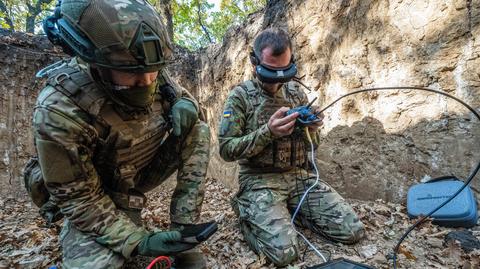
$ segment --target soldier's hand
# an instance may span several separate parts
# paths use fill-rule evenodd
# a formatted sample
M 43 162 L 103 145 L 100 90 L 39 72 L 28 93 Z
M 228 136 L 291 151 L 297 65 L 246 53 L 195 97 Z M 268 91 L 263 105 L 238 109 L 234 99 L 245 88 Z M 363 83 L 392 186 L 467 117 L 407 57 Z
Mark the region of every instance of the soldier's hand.
M 198 119 L 198 112 L 196 107 L 194 103 L 190 100 L 182 97 L 178 101 L 174 103 L 173 107 L 171 108 L 173 129 L 173 135 L 178 136 L 183 135 L 189 132 Z
M 194 245 L 180 242 L 181 238 L 180 232 L 176 231 L 164 231 L 162 232 L 158 232 L 152 233 L 143 238 L 143 240 L 138 244 L 137 249 L 137 254 L 144 256 L 149 256 L 154 257 L 164 255 L 170 255 L 184 251 L 190 249 L 194 247 Z
M 296 119 L 299 115 L 298 111 L 287 116 L 285 116 L 289 108 L 287 107 L 282 107 L 275 112 L 270 118 L 267 125 L 271 132 L 275 137 L 281 137 L 289 135 L 293 132 L 295 124 Z

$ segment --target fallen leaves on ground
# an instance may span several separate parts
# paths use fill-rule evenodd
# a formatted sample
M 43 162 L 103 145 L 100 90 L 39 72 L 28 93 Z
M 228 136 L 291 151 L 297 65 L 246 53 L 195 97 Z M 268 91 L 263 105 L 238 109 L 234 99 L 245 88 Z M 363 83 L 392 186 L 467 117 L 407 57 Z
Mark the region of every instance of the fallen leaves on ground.
M 26 195 L 18 197 L 2 195 L 0 200 L 0 268 L 46 268 L 51 265 L 60 263 L 61 251 L 57 240 L 61 222 L 51 227 L 46 227 L 37 212 L 37 208 L 32 204 Z M 301 230 L 311 242 L 325 255 L 335 259 L 343 257 L 354 261 L 368 264 L 377 268 L 392 268 L 391 261 L 385 258 L 390 254 L 398 239 L 413 222 L 408 217 L 404 206 L 379 200 L 367 202 L 354 200 L 350 202 L 365 225 L 366 237 L 357 245 L 345 245 L 338 243 L 331 243 L 307 230 Z M 206 194 L 201 215 L 201 222 L 216 220 L 219 224 L 219 229 L 208 241 L 199 247 L 207 259 L 208 269 L 262 269 L 275 268 L 262 256 L 258 256 L 250 250 L 239 230 L 238 221 L 229 203 L 235 193 L 213 179 L 209 179 L 206 184 Z M 448 232 L 455 229 L 437 226 L 428 221 L 411 233 L 403 243 L 398 256 L 398 268 L 455 268 L 472 269 L 480 267 L 480 249 L 466 254 L 455 242 L 445 245 L 442 240 Z M 148 194 L 148 204 L 142 215 L 146 227 L 150 229 L 169 229 L 169 205 L 174 186 L 174 182 L 167 182 L 165 186 L 157 189 Z M 321 263 L 323 261 L 299 239 L 301 246 L 300 259 L 288 268 L 296 269 Z M 136 259 L 127 264 L 126 269 L 145 268 L 149 259 Z M 470 229 L 476 237 L 480 239 L 480 226 Z

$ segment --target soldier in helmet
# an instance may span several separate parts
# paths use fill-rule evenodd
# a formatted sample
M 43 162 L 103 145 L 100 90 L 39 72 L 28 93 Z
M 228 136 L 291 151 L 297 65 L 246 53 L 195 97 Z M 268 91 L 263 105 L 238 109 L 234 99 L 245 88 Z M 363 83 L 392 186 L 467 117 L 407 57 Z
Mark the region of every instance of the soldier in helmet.
M 155 256 L 173 255 L 177 264 L 175 268 L 205 268 L 205 261 L 199 251 L 182 252 L 194 246 L 180 242 L 181 236 L 177 230 L 195 223 L 199 216 L 204 195 L 204 181 L 208 166 L 210 134 L 208 126 L 201 119 L 197 102 L 188 93 L 170 79 L 165 69 L 173 50 L 161 19 L 152 6 L 143 0 L 65 0 L 58 4 L 54 14 L 44 22 L 44 30 L 52 42 L 63 47 L 64 51 L 75 57 L 52 65 L 39 72 L 39 76 L 47 76 L 47 85 L 39 94 L 33 116 L 33 130 L 38 159 L 32 159 L 25 171 L 26 186 L 32 197 L 42 208 L 41 212 L 51 220 L 59 215 L 52 212 L 57 206 L 66 219 L 60 236 L 63 253 L 63 268 L 121 268 L 127 259 L 135 255 Z M 170 206 L 171 231 L 150 232 L 141 226 L 140 213 L 146 202 L 145 195 L 177 171 L 177 183 Z
M 287 32 L 277 28 L 263 30 L 255 39 L 250 58 L 253 65 L 255 78 L 244 82 L 233 88 L 227 98 L 219 128 L 219 148 L 221 157 L 227 161 L 239 161 L 240 166 L 239 181 L 240 189 L 231 203 L 240 220 L 240 228 L 250 248 L 258 254 L 263 254 L 277 266 L 286 266 L 298 257 L 298 248 L 297 235 L 291 223 L 292 214 L 300 205 L 299 213 L 295 220 L 296 223 L 332 240 L 348 244 L 358 241 L 363 235 L 363 225 L 352 209 L 333 188 L 323 181 L 311 190 L 301 206 L 300 199 L 307 189 L 315 182 L 316 176 L 309 171 L 307 154 L 311 147 L 305 129 L 296 128 L 296 119 L 300 113 L 285 114 L 289 109 L 308 104 L 307 97 L 297 82 L 291 81 L 297 72 L 292 52 L 292 45 Z M 319 139 L 318 129 L 322 124 L 321 120 L 309 125 L 307 130 L 314 141 Z M 315 143 L 312 147 L 316 148 L 319 144 Z

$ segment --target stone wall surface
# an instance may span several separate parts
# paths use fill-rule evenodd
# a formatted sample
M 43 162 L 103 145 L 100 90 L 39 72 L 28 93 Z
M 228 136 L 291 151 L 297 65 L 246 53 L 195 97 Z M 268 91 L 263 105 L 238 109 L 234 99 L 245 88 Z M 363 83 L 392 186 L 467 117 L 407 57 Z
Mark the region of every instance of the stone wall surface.
M 213 132 L 217 132 L 218 120 L 227 93 L 236 84 L 251 77 L 252 69 L 248 59 L 249 46 L 257 33 L 267 26 L 287 27 L 294 41 L 294 50 L 302 80 L 316 90 L 309 93 L 310 98 L 319 97 L 319 105 L 324 106 L 346 93 L 365 88 L 387 86 L 419 86 L 440 90 L 460 98 L 476 108 L 480 105 L 480 1 L 425 1 L 421 0 L 393 1 L 334 1 L 270 1 L 265 12 L 252 15 L 244 25 L 230 30 L 223 44 L 210 47 L 198 57 L 201 68 L 198 83 L 198 97 L 207 108 Z M 404 201 L 409 185 L 433 177 L 453 174 L 463 179 L 467 177 L 479 158 L 479 125 L 471 113 L 457 102 L 437 94 L 403 90 L 365 93 L 354 95 L 341 101 L 325 112 L 326 117 L 317 159 L 321 176 L 347 197 L 366 199 L 382 199 L 392 201 Z M 223 162 L 216 153 L 216 143 L 210 169 L 212 175 L 232 186 L 236 185 L 235 165 Z M 473 186 L 478 189 L 480 185 L 477 179 Z
M 430 0 L 402 0 L 394 1 L 350 0 L 326 1 L 304 0 L 270 0 L 264 10 L 249 16 L 244 24 L 229 29 L 223 42 L 194 53 L 178 50 L 177 61 L 170 68 L 171 73 L 199 99 L 206 111 L 213 134 L 217 134 L 219 117 L 222 113 L 224 100 L 231 87 L 252 76 L 252 67 L 248 60 L 249 47 L 256 35 L 263 29 L 270 26 L 278 26 L 287 28 L 294 40 L 294 50 L 302 80 L 314 90 L 308 94 L 310 98 L 319 97 L 318 105 L 324 106 L 344 94 L 364 88 L 386 86 L 421 86 L 443 91 L 459 98 L 476 108 L 480 105 L 480 0 Z M 410 90 L 363 93 L 343 99 L 325 112 L 325 124 L 322 130 L 322 142 L 317 153 L 317 161 L 321 177 L 347 197 L 371 200 L 379 198 L 390 201 L 404 201 L 407 189 L 412 184 L 431 177 L 454 174 L 464 180 L 480 158 L 478 138 L 480 134 L 480 126 L 471 113 L 454 101 L 439 95 Z M 19 170 L 33 151 L 30 128 L 30 117 L 36 92 L 41 82 L 33 78 L 34 71 L 58 58 L 58 52 L 43 47 L 35 36 L 17 44 L 8 44 L 10 36 L 2 33 L 0 47 L 0 59 L 2 63 L 0 74 L 0 181 L 19 182 Z M 232 188 L 236 187 L 236 164 L 222 162 L 217 153 L 218 145 L 214 136 L 209 174 Z M 477 180 L 472 187 L 479 189 L 480 185 Z
M 31 118 L 35 101 L 39 90 L 43 84 L 43 80 L 35 78 L 35 73 L 43 67 L 59 59 L 64 55 L 50 45 L 44 37 L 8 32 L 0 29 L 0 189 L 9 193 L 18 189 L 21 184 L 21 172 L 26 161 L 34 152 L 33 138 L 31 130 Z

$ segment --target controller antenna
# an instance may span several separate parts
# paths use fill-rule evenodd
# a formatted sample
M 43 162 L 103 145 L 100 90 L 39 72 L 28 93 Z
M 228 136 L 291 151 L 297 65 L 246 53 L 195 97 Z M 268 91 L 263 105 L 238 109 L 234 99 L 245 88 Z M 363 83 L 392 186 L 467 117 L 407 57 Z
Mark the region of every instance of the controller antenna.
M 309 103 L 308 104 L 306 107 L 306 108 L 310 108 L 316 100 L 318 97 L 316 97 Z

